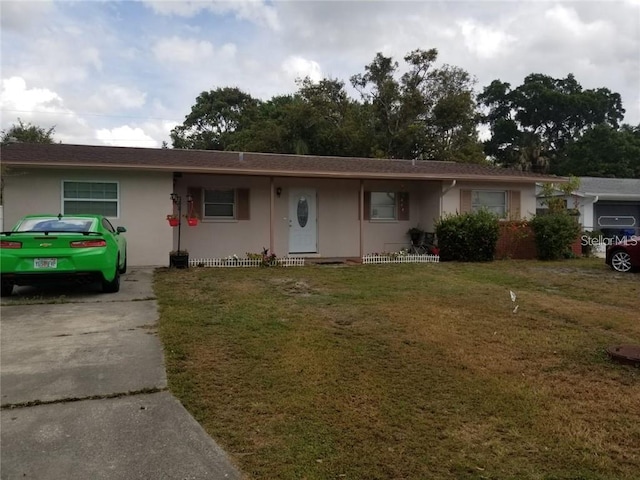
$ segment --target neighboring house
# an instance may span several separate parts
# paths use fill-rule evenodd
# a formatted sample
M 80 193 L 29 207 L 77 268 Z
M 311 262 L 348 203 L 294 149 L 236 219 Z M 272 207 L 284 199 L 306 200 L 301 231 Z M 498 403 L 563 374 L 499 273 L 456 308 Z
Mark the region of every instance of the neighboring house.
M 622 236 L 629 233 L 640 235 L 640 179 L 630 179 L 587 177 L 580 177 L 580 187 L 569 196 L 564 196 L 568 208 L 576 208 L 580 213 L 580 221 L 585 231 L 601 231 L 605 237 Z M 544 209 L 544 201 L 538 188 L 538 209 Z M 562 195 L 559 191 L 557 195 Z
M 102 213 L 127 229 L 130 265 L 167 265 L 169 252 L 177 247 L 177 229 L 168 225 L 166 216 L 175 210 L 169 195 L 174 192 L 182 197 L 183 213 L 187 213 L 187 197 L 193 199 L 193 210 L 202 219 L 196 228 L 182 224 L 181 248 L 189 251 L 191 258 L 215 258 L 261 252 L 266 247 L 278 255 L 336 258 L 360 257 L 367 253 L 398 250 L 409 245 L 408 228 L 416 226 L 433 232 L 435 222 L 443 215 L 485 208 L 509 218 L 529 217 L 536 211 L 535 182 L 560 181 L 564 179 L 513 170 L 459 163 L 188 150 L 135 148 L 57 144 L 49 145 L 16 143 L 2 146 L 1 161 L 10 169 L 5 178 L 4 197 L 5 229 L 9 228 L 24 214 L 91 212 Z

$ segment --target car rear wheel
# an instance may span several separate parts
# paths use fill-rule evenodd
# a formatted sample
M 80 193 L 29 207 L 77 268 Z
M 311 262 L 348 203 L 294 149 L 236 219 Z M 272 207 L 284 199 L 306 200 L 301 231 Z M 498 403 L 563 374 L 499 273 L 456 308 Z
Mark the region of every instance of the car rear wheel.
M 631 258 L 630 254 L 622 250 L 618 250 L 612 254 L 611 259 L 611 266 L 615 271 L 622 272 L 627 272 L 631 270 Z
M 105 279 L 103 279 L 102 284 L 102 289 L 103 293 L 115 293 L 119 291 L 120 287 L 120 278 L 119 259 L 116 263 L 115 271 L 115 275 L 112 281 L 108 281 Z
M 4 282 L 1 286 L 1 296 L 4 297 L 10 296 L 12 294 L 14 285 L 9 283 L 4 285 Z

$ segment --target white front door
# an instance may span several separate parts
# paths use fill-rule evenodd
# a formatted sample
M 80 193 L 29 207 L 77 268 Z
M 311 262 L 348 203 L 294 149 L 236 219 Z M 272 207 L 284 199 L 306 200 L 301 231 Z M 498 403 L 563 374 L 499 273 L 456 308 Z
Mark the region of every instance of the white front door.
M 317 222 L 316 189 L 291 189 L 289 196 L 289 253 L 317 253 Z

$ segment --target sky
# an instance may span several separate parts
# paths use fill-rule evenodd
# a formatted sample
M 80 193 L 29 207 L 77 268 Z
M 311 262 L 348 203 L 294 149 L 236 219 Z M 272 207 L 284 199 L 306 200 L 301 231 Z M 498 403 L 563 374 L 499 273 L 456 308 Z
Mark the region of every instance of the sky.
M 562 79 L 572 72 L 584 89 L 605 87 L 621 95 L 626 112 L 624 123 L 640 125 L 640 0 L 580 1 L 385 1 L 239 0 L 226 2 L 142 0 L 1 1 L 0 128 L 5 130 L 20 120 L 45 128 L 55 127 L 54 140 L 66 143 L 160 148 L 173 127 L 182 123 L 201 92 L 223 87 L 236 87 L 264 101 L 276 95 L 295 93 L 297 78 L 337 78 L 349 86 L 349 77 L 362 72 L 379 51 L 403 64 L 402 58 L 411 50 L 436 48 L 439 54 L 435 66 L 456 65 L 474 76 L 478 93 L 495 78 L 518 87 L 531 72 Z

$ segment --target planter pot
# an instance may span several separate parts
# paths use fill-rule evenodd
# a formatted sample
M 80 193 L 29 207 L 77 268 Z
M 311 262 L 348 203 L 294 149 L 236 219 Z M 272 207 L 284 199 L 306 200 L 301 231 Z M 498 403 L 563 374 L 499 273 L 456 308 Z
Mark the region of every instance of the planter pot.
M 189 264 L 189 254 L 170 254 L 170 259 L 169 266 L 175 268 L 188 268 Z
M 411 240 L 411 244 L 414 245 L 420 245 L 424 237 L 424 232 L 420 231 L 413 231 L 409 233 L 409 236 Z
M 170 218 L 166 220 L 168 220 L 169 224 L 171 227 L 175 227 L 179 225 L 179 219 L 177 218 Z
M 198 224 L 198 219 L 196 218 L 187 218 L 188 225 L 191 226 L 197 226 Z

